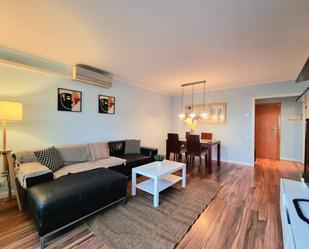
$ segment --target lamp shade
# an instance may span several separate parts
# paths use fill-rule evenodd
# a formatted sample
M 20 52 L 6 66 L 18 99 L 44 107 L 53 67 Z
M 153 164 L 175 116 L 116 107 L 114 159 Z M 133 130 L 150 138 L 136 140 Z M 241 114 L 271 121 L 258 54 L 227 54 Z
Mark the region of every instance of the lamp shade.
M 8 101 L 0 101 L 0 121 L 21 121 L 22 119 L 22 104 L 20 103 Z

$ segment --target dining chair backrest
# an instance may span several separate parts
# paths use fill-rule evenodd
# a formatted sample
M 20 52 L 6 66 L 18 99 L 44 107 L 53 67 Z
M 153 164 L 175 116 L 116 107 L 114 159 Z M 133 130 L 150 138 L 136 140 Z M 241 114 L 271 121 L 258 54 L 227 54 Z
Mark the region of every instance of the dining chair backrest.
M 187 141 L 186 143 L 187 147 L 187 151 L 188 155 L 195 156 L 200 156 L 201 152 L 200 136 L 198 135 L 190 135 L 187 137 Z
M 201 139 L 212 140 L 213 134 L 211 133 L 203 133 L 202 131 L 201 135 Z
M 168 151 L 172 153 L 180 153 L 180 146 L 179 135 L 175 133 L 168 133 L 168 137 L 167 142 Z
M 186 132 L 186 133 L 185 135 L 187 140 L 188 136 L 190 136 L 190 132 Z

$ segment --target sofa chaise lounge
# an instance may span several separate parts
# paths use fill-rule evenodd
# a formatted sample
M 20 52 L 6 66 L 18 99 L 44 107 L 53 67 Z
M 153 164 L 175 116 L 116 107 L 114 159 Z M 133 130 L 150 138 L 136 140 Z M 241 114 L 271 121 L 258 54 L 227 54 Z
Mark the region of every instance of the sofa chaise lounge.
M 47 237 L 55 233 L 112 205 L 122 201 L 126 202 L 127 181 L 127 177 L 117 172 L 103 168 L 98 168 L 91 170 L 67 175 L 60 177 L 55 180 L 36 185 L 28 188 L 27 206 L 34 218 L 40 238 L 40 247 L 44 248 L 45 241 Z

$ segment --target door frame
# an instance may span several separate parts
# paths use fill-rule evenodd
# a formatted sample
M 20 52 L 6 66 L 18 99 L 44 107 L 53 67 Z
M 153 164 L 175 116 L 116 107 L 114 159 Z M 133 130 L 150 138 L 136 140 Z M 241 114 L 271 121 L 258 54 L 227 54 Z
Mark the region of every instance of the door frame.
M 255 109 L 256 111 L 256 106 L 259 105 L 278 105 L 279 107 L 278 119 L 277 121 L 278 125 L 277 138 L 277 146 L 278 146 L 276 155 L 277 159 L 275 160 L 280 160 L 281 154 L 281 102 L 267 103 L 259 103 L 257 104 L 255 101 Z M 256 128 L 254 122 L 254 133 Z M 254 142 L 255 140 L 255 133 L 254 135 Z M 255 148 L 255 142 L 254 144 L 254 150 Z M 254 119 L 255 121 L 255 116 Z M 253 115 L 255 115 L 256 113 Z
M 254 153 L 256 152 L 254 151 L 255 145 L 255 108 L 256 100 L 260 99 L 277 98 L 292 97 L 296 97 L 300 95 L 302 93 L 291 93 L 289 94 L 284 94 L 264 96 L 253 96 L 251 99 L 251 138 L 251 159 L 252 166 L 255 166 Z M 303 128 L 303 137 L 305 136 L 305 132 Z M 303 149 L 304 147 L 304 138 L 303 140 Z M 250 114 L 248 115 L 249 117 L 250 115 Z M 304 149 L 303 152 L 304 154 Z

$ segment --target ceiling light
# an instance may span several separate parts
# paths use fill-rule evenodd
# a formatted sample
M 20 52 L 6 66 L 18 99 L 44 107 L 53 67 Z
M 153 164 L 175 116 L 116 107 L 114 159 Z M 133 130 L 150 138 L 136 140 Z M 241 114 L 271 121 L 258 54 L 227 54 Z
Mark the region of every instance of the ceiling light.
M 208 118 L 208 113 L 205 113 L 205 112 L 201 114 L 201 117 L 204 119 Z
M 180 113 L 179 116 L 180 119 L 184 119 L 186 115 L 184 113 Z
M 184 110 L 183 97 L 183 85 L 182 88 L 182 113 L 179 114 L 179 118 L 182 119 L 184 119 L 186 115 L 185 116 Z
M 200 116 L 203 118 L 208 118 L 208 114 L 205 111 L 205 85 L 206 81 L 198 81 L 200 82 L 195 82 L 183 84 L 181 85 L 182 89 L 182 111 L 179 115 L 180 120 L 181 119 L 184 119 L 184 121 L 186 124 L 190 124 L 197 123 L 200 118 Z M 198 85 L 199 84 L 204 84 L 204 91 L 203 104 L 203 108 L 204 110 L 202 114 L 198 115 L 195 113 L 194 112 L 194 85 Z M 186 109 L 184 106 L 184 87 L 189 87 L 187 86 L 191 86 L 192 88 L 191 102 L 191 106 L 188 106 Z

